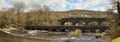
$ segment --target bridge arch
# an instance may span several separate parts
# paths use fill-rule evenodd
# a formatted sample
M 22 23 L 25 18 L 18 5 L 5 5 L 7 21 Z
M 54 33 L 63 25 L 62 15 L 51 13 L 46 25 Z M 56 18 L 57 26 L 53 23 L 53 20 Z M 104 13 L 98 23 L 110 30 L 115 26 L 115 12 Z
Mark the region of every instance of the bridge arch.
M 96 21 L 92 21 L 87 24 L 90 26 L 99 26 L 97 25 L 101 24 Z
M 58 32 L 61 30 L 57 29 L 52 29 L 49 31 L 53 31 Z
M 64 26 L 72 26 L 73 24 L 74 23 L 68 21 L 64 23 Z
M 83 21 L 80 21 L 74 25 L 78 26 L 85 26 L 87 24 Z
M 111 22 L 110 24 L 110 21 L 104 21 L 99 25 L 104 26 L 110 26 Z

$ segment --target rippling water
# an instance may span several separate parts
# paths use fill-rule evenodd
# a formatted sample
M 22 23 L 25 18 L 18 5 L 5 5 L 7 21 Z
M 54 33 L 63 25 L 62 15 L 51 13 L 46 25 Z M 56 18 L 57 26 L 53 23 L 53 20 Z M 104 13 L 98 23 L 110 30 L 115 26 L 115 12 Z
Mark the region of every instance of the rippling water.
M 49 40 L 45 40 L 37 39 L 30 38 L 23 36 L 18 36 L 7 33 L 6 33 L 2 31 L 0 31 L 0 42 L 51 42 Z
M 0 42 L 65 42 L 63 41 L 69 40 L 71 42 L 101 42 L 101 39 L 97 38 L 95 38 L 95 36 L 91 34 L 84 34 L 80 37 L 71 37 L 61 34 L 63 35 L 59 35 L 47 33 L 39 33 L 32 35 L 34 34 L 30 34 L 26 32 L 16 31 L 3 31 L 5 32 L 1 31 L 0 32 Z

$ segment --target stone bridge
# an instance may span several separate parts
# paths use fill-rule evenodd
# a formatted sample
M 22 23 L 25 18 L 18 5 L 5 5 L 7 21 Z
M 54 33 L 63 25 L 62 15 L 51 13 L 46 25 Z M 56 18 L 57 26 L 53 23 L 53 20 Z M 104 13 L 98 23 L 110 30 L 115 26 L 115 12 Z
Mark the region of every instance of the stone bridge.
M 81 31 L 83 32 L 89 32 L 87 31 L 92 32 L 96 32 L 94 31 L 99 30 L 99 32 L 103 32 L 108 29 L 109 29 L 110 20 L 105 18 L 63 18 L 59 20 L 57 21 L 59 21 L 61 25 L 59 26 L 25 26 L 25 29 L 28 30 L 44 30 L 48 31 L 61 32 L 66 32 L 73 31 L 77 29 L 83 30 Z
M 93 26 L 97 25 L 98 26 L 102 26 L 109 25 L 110 24 L 110 20 L 105 18 L 63 18 L 59 20 L 61 24 L 61 25 L 65 25 L 76 26 L 92 26 L 93 24 Z
M 81 31 L 83 32 L 96 32 L 96 30 L 99 30 L 99 32 L 103 32 L 108 29 L 109 29 L 109 27 L 103 26 L 25 26 L 25 29 L 30 30 L 42 30 L 56 32 L 68 32 L 73 31 L 77 29 L 83 30 Z

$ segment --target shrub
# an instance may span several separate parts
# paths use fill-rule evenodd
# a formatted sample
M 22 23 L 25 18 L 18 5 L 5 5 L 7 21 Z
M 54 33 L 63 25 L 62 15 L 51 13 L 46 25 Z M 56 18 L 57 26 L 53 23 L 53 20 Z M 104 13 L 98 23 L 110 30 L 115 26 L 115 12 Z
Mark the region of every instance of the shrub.
M 77 29 L 76 30 L 69 33 L 68 36 L 74 37 L 78 37 L 82 35 L 82 34 L 81 30 Z
M 113 39 L 119 37 L 120 35 L 120 26 L 115 26 L 117 27 L 113 27 L 108 31 L 110 35 L 111 35 Z

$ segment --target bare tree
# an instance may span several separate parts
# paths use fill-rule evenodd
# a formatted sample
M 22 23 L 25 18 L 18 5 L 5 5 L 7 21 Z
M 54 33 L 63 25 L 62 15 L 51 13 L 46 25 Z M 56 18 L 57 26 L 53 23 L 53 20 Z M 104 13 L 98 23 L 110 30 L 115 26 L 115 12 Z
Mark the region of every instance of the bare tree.
M 111 2 L 112 8 L 108 9 L 109 12 L 114 12 L 112 11 L 117 10 L 118 15 L 120 15 L 120 0 L 111 0 Z
M 13 7 L 9 9 L 7 10 L 9 11 L 17 13 L 15 14 L 19 14 L 19 13 L 24 11 L 25 4 L 22 2 L 14 2 L 13 5 Z
M 47 12 L 53 11 L 46 5 L 44 7 L 43 5 L 43 10 Z
M 112 0 L 113 2 L 113 6 L 114 4 L 113 8 L 114 6 L 116 10 L 117 9 L 118 14 L 120 15 L 120 0 Z
M 15 8 L 10 8 L 6 11 L 12 12 L 15 12 Z
M 21 14 L 24 10 L 25 4 L 22 2 L 17 2 L 13 3 L 13 9 L 15 13 L 16 14 L 18 19 L 17 20 L 17 24 L 20 24 L 21 17 L 20 19 L 21 15 L 20 17 L 20 12 Z
M 13 4 L 13 8 L 15 9 L 16 14 L 20 14 L 19 13 L 24 11 L 25 4 L 22 2 L 17 2 Z
M 117 18 L 115 22 L 116 22 L 116 24 L 112 24 L 111 29 L 109 31 L 111 35 L 114 36 L 112 38 L 115 38 L 117 37 L 120 36 L 120 0 L 111 0 L 111 4 L 110 5 L 112 5 L 112 8 L 108 10 L 109 12 L 113 12 L 114 10 L 117 10 L 117 14 L 118 14 Z M 116 25 L 117 24 L 117 25 Z
M 51 9 L 47 6 L 46 5 L 44 6 L 38 5 L 40 4 L 35 4 L 33 7 L 32 13 L 33 12 L 37 15 L 36 18 L 37 16 L 36 21 L 37 24 L 38 22 L 38 25 L 41 25 L 40 21 L 41 23 L 43 19 L 44 20 L 46 21 L 50 15 L 47 14 L 50 14 Z M 44 15 L 44 19 L 43 17 Z

